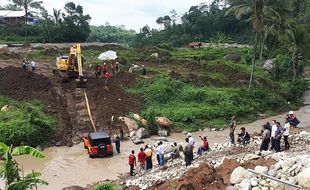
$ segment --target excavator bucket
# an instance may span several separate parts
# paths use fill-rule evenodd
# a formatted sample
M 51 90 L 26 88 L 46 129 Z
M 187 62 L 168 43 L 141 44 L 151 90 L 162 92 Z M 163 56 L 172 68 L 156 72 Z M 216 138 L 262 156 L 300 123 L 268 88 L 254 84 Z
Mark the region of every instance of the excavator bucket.
M 80 78 L 76 79 L 75 84 L 77 89 L 78 88 L 86 88 L 87 79 L 85 78 Z

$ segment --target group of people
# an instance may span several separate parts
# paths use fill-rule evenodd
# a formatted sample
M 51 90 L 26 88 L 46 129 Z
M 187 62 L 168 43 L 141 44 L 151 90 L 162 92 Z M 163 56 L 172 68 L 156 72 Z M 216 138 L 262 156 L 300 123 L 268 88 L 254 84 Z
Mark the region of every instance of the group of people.
M 36 66 L 36 62 L 34 60 L 28 61 L 30 60 L 23 60 L 22 65 L 22 67 L 25 71 L 26 70 L 31 67 L 32 71 L 35 71 Z
M 283 136 L 283 138 L 285 150 L 288 150 L 290 147 L 289 138 L 290 132 L 290 128 L 293 127 L 297 127 L 297 126 L 300 122 L 295 115 L 293 111 L 290 111 L 286 118 L 284 118 L 284 125 L 283 127 L 279 121 L 274 120 L 273 119 L 271 125 L 268 121 L 267 123 L 263 125 L 262 134 L 262 141 L 260 149 L 260 152 L 264 150 L 268 150 L 270 143 L 270 150 L 275 150 L 276 152 L 280 152 L 281 150 L 281 140 Z
M 108 83 L 111 77 L 111 73 L 113 75 L 115 75 L 116 72 L 119 72 L 120 68 L 120 66 L 118 62 L 114 63 L 111 63 L 109 67 L 106 63 L 103 63 L 101 66 L 100 64 L 96 65 L 95 72 L 96 78 L 101 78 L 99 77 L 105 78 L 105 89 L 108 90 L 109 90 L 108 85 Z
M 156 146 L 152 147 L 151 145 L 146 145 L 143 149 L 143 147 L 140 148 L 140 152 L 138 153 L 138 157 L 136 160 L 135 152 L 133 149 L 129 157 L 130 174 L 131 176 L 135 175 L 134 170 L 135 166 L 137 166 L 137 161 L 138 159 L 139 173 L 141 174 L 146 171 L 152 170 L 153 166 L 153 162 L 152 160 L 153 152 L 156 153 L 156 158 L 159 166 L 161 167 L 166 164 L 165 154 L 166 155 L 168 150 L 167 145 L 160 141 Z M 190 132 L 185 139 L 185 143 L 184 149 L 182 145 L 175 142 L 171 145 L 172 149 L 168 158 L 172 160 L 174 159 L 178 159 L 182 157 L 181 154 L 182 151 L 184 155 L 185 163 L 186 167 L 191 165 L 194 157 L 195 140 Z M 201 155 L 205 152 L 209 150 L 209 145 L 207 137 L 203 137 L 199 136 L 202 141 L 202 145 L 198 147 L 198 154 Z

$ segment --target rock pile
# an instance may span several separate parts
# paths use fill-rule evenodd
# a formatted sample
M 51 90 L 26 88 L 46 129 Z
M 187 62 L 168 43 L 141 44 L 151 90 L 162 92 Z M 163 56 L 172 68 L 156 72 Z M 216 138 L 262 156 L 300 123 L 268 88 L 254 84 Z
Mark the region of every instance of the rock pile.
M 269 168 L 265 166 L 255 166 L 255 172 L 273 177 L 285 182 L 295 185 L 299 185 L 303 187 L 310 188 L 310 157 L 307 155 L 302 155 L 291 157 L 284 153 L 272 154 L 266 157 L 274 159 L 278 161 L 275 165 L 270 166 Z M 248 171 L 241 167 L 237 167 L 232 173 L 230 177 L 231 184 L 234 184 L 234 188 L 237 189 L 247 190 L 251 189 L 256 190 L 274 189 L 285 190 L 285 184 L 273 180 L 261 175 L 257 175 Z
M 123 184 L 127 187 L 134 186 L 138 187 L 143 190 L 148 188 L 155 184 L 158 184 L 163 182 L 169 180 L 177 179 L 184 175 L 184 173 L 188 171 L 189 169 L 198 167 L 198 166 L 203 162 L 198 160 L 190 166 L 188 167 L 185 166 L 185 163 L 183 159 L 176 159 L 168 162 L 165 166 L 162 167 L 158 167 L 146 173 L 142 176 L 134 179 L 129 179 Z

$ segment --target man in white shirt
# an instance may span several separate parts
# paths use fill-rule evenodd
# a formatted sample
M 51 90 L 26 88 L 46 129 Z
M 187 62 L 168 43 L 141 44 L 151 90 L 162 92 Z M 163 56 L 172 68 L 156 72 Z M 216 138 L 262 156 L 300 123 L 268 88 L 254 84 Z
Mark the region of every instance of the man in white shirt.
M 287 150 L 291 147 L 290 146 L 288 139 L 290 132 L 290 124 L 287 118 L 285 120 L 284 131 L 283 133 L 285 145 L 285 150 Z
M 160 165 L 160 166 L 164 166 L 165 162 L 164 155 L 166 150 L 166 146 L 161 142 L 163 141 L 160 141 L 160 145 L 157 147 L 159 155 Z
M 36 66 L 36 61 L 35 63 L 32 59 L 31 63 L 32 71 L 34 71 Z
M 275 134 L 277 129 L 277 125 L 276 120 L 272 120 L 271 136 L 271 146 L 270 150 L 273 150 L 274 149 L 275 141 Z
M 194 148 L 195 143 L 195 139 L 193 138 L 191 133 L 188 133 L 187 136 L 189 138 L 189 142 Z

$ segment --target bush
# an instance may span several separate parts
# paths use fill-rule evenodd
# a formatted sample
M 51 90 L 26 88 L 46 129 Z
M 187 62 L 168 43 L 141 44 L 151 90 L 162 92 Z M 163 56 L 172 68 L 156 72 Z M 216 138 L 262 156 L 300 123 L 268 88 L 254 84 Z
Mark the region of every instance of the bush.
M 56 120 L 52 117 L 46 114 L 43 104 L 37 101 L 29 102 L 20 102 L 0 96 L 0 108 L 6 105 L 10 105 L 13 106 L 13 109 L 7 112 L 0 112 L 0 141 L 6 144 L 20 145 L 20 144 L 24 143 L 28 145 L 35 146 L 49 142 L 50 138 L 53 136 L 56 124 L 57 124 Z
M 100 184 L 95 186 L 92 190 L 122 190 L 122 188 L 115 184 L 111 182 L 104 182 L 106 183 L 102 183 Z

